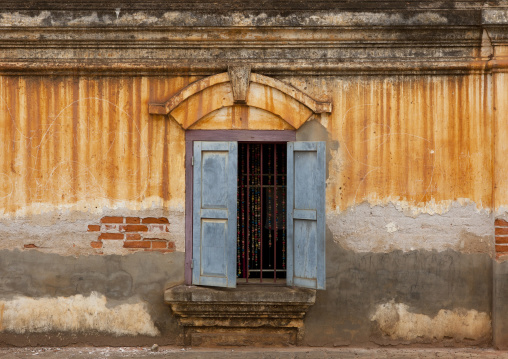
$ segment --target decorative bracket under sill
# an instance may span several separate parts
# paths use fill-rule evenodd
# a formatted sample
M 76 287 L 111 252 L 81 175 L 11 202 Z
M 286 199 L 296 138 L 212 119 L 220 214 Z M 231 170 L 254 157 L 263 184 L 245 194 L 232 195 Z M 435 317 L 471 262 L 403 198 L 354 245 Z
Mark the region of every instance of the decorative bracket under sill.
M 248 346 L 285 345 L 297 345 L 303 335 L 303 319 L 309 307 L 315 303 L 316 290 L 266 285 L 243 285 L 233 289 L 180 285 L 166 290 L 164 298 L 166 303 L 170 305 L 173 313 L 183 328 L 183 345 L 196 346 L 200 345 L 207 346 L 227 345 Z

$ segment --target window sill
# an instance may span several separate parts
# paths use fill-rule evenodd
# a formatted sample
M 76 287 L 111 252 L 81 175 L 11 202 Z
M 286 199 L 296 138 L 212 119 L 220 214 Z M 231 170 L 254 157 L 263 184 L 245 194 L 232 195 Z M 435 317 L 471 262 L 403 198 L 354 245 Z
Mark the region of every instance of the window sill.
M 316 290 L 288 287 L 257 285 L 242 285 L 235 289 L 180 285 L 166 290 L 164 298 L 166 303 L 170 305 L 173 313 L 183 328 L 183 344 L 211 346 L 222 345 L 254 345 L 258 346 L 275 345 L 296 345 L 303 334 L 303 319 L 309 307 L 315 303 Z

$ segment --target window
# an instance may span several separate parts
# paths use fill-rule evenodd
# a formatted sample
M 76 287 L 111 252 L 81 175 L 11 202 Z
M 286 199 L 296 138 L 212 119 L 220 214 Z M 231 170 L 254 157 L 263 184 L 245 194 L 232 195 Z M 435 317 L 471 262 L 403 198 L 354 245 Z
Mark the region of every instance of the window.
M 194 140 L 192 144 L 193 159 L 192 176 L 192 284 L 227 287 L 235 287 L 237 282 L 238 268 L 238 193 L 239 189 L 238 174 L 242 164 L 242 158 L 239 159 L 239 141 L 206 141 Z M 325 288 L 325 144 L 321 142 L 296 142 L 290 141 L 286 143 L 287 159 L 287 187 L 285 209 L 286 222 L 285 237 L 286 281 L 288 285 L 319 289 Z M 275 228 L 273 235 L 279 231 Z M 262 135 L 258 141 L 263 139 Z
M 236 248 L 237 252 L 237 282 L 274 283 L 286 281 L 286 184 L 286 157 L 287 147 L 286 143 L 261 143 L 239 142 L 238 147 L 237 224 Z

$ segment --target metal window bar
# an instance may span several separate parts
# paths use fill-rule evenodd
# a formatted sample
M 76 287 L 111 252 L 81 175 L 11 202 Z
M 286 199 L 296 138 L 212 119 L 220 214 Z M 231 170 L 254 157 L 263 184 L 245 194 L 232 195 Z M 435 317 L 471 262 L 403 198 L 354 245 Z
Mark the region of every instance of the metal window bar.
M 240 143 L 239 149 L 238 212 L 237 216 L 240 223 L 237 232 L 237 247 L 238 278 L 243 278 L 247 284 L 250 278 L 258 278 L 261 284 L 265 275 L 273 274 L 275 284 L 278 278 L 285 278 L 285 247 L 286 223 L 285 218 L 286 210 L 285 206 L 286 188 L 285 144 Z

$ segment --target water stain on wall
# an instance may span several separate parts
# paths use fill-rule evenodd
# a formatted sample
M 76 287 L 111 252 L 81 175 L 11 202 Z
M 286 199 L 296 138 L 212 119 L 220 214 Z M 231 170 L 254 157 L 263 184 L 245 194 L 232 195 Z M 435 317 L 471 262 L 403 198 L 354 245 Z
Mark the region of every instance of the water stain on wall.
M 455 339 L 461 341 L 466 339 L 473 340 L 482 340 L 491 336 L 491 321 L 488 314 L 474 310 L 457 309 L 449 310 L 442 309 L 433 317 L 421 314 L 411 312 L 409 306 L 403 303 L 396 303 L 392 300 L 390 302 L 378 305 L 375 312 L 370 319 L 376 321 L 382 333 L 394 340 L 404 340 L 413 341 L 418 339 L 423 340 L 443 340 L 444 338 Z
M 0 301 L 1 315 L 0 330 L 6 332 L 13 332 L 18 334 L 52 332 L 56 331 L 65 332 L 86 332 L 93 331 L 117 335 L 144 335 L 155 336 L 160 333 L 154 324 L 144 302 L 131 303 L 124 303 L 111 306 L 105 296 L 93 291 L 88 297 L 81 295 L 76 295 L 68 297 L 44 298 L 34 298 L 21 296 L 8 300 Z

